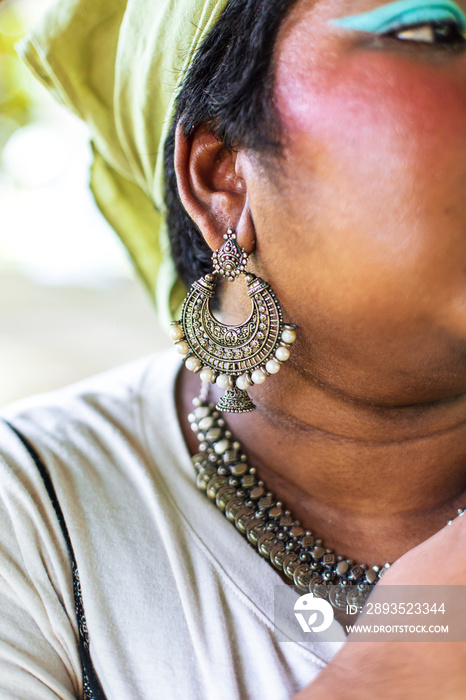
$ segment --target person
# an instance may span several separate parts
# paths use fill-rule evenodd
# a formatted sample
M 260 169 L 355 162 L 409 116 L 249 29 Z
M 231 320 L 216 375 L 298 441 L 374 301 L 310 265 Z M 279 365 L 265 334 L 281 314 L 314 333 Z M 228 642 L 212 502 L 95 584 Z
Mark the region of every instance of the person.
M 464 184 L 466 177 L 466 9 L 448 0 L 266 0 L 182 0 L 61 0 L 22 52 L 40 79 L 89 124 L 95 153 L 91 184 L 98 204 L 128 248 L 165 321 L 183 321 L 180 302 L 196 279 L 212 280 L 212 253 L 230 242 L 247 260 L 248 285 L 264 279 L 279 303 L 287 334 L 270 372 L 244 387 L 257 409 L 247 414 L 217 412 L 209 406 L 236 392 L 230 380 L 208 384 L 200 396 L 199 372 L 187 371 L 190 350 L 166 352 L 5 409 L 1 432 L 0 686 L 2 698 L 260 698 L 361 698 L 454 700 L 465 697 L 465 644 L 346 641 L 343 623 L 334 620 L 335 637 L 310 633 L 308 642 L 281 641 L 274 620 L 274 592 L 285 585 L 276 565 L 221 510 L 215 476 L 251 520 L 252 487 L 266 490 L 261 537 L 279 535 L 312 564 L 302 537 L 310 537 L 318 571 L 324 553 L 337 558 L 327 569 L 335 582 L 338 563 L 365 563 L 352 576 L 356 582 L 381 573 L 375 564 L 393 563 L 376 586 L 464 584 L 466 519 L 454 515 L 465 506 L 466 315 L 464 274 L 466 254 Z M 252 308 L 244 283 L 223 281 L 211 305 L 224 327 L 240 328 Z M 192 329 L 184 324 L 171 329 L 179 345 Z M 238 483 L 245 468 L 252 482 Z

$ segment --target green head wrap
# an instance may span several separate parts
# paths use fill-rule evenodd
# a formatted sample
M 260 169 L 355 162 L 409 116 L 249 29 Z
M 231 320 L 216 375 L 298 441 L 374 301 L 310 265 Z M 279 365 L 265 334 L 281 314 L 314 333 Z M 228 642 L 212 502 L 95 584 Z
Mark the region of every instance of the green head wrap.
M 185 292 L 171 258 L 164 212 L 163 149 L 173 113 L 176 92 L 201 43 L 223 13 L 228 0 L 58 0 L 39 27 L 18 47 L 22 57 L 40 80 L 67 106 L 86 122 L 90 129 L 94 152 L 94 160 L 91 173 L 91 188 L 99 207 L 130 253 L 139 273 L 155 300 L 160 320 L 165 326 L 176 314 Z

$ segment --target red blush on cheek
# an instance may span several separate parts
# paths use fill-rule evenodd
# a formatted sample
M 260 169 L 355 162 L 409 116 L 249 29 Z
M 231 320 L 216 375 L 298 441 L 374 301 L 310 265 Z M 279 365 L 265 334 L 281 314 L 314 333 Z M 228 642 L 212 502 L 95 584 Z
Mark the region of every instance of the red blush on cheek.
M 466 62 L 459 56 L 440 65 L 390 52 L 354 49 L 341 56 L 334 54 L 328 61 L 314 49 L 296 54 L 291 45 L 286 45 L 277 64 L 276 79 L 276 97 L 278 110 L 291 146 L 296 138 L 302 143 L 303 137 L 308 137 L 315 147 L 324 146 L 331 151 L 351 148 L 364 152 L 373 148 L 380 158 L 384 150 L 391 158 L 397 154 L 405 159 L 407 154 L 437 162 L 442 153 L 457 157 L 458 149 L 465 149 L 461 157 L 466 157 Z

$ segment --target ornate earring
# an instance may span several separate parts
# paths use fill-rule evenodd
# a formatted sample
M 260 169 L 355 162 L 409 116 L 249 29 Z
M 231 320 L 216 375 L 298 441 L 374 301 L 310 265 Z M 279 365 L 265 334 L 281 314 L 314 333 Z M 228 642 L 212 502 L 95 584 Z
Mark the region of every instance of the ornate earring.
M 278 373 L 280 366 L 290 357 L 290 349 L 296 338 L 296 325 L 284 324 L 281 308 L 275 295 L 267 283 L 259 277 L 245 272 L 248 256 L 243 248 L 239 247 L 235 234 L 230 228 L 224 237 L 225 242 L 212 256 L 214 271 L 193 283 L 183 304 L 180 321 L 172 323 L 170 334 L 176 345 L 176 349 L 184 358 L 187 369 L 200 374 L 202 382 L 215 383 L 226 391 L 217 405 L 217 410 L 233 413 L 243 413 L 252 411 L 256 408 L 246 390 L 254 384 L 260 385 L 271 375 Z M 253 307 L 249 318 L 241 325 L 228 326 L 223 324 L 212 315 L 209 302 L 215 293 L 218 275 L 224 276 L 231 281 L 235 280 L 244 273 L 248 288 L 247 293 L 252 302 Z

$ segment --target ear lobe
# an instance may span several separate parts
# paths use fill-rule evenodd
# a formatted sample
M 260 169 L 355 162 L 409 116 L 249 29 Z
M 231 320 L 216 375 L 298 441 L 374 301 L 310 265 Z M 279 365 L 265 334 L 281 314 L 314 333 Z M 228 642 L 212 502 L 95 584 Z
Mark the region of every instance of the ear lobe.
M 230 151 L 212 134 L 204 129 L 198 129 L 191 139 L 186 139 L 183 133 L 182 126 L 178 123 L 175 139 L 175 168 L 180 199 L 188 214 L 197 225 L 210 248 L 215 251 L 223 244 L 223 236 L 230 227 L 237 232 L 238 243 L 244 247 L 246 242 L 251 249 L 251 233 L 242 230 L 245 221 L 251 222 L 247 209 L 247 189 L 245 180 L 236 173 L 236 151 Z

